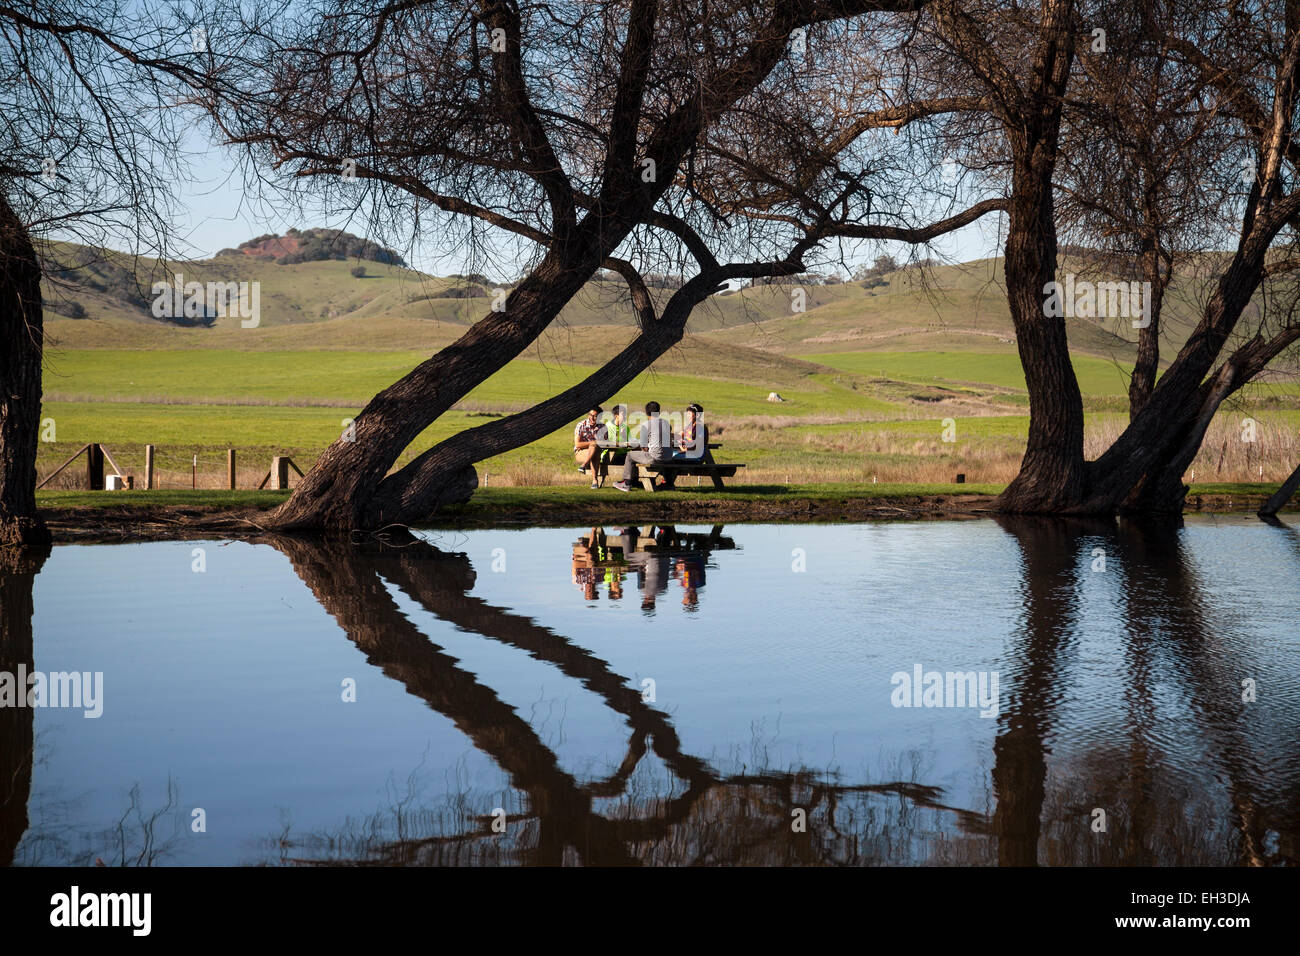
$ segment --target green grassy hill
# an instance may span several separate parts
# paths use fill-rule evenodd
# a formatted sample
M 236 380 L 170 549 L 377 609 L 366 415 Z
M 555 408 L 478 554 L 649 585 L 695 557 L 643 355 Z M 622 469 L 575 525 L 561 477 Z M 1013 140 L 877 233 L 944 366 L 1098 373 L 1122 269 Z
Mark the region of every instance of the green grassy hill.
M 290 454 L 305 469 L 371 396 L 457 337 L 490 307 L 490 297 L 446 298 L 445 292 L 481 284 L 368 261 L 362 278 L 351 275 L 356 261 L 325 260 L 287 264 L 230 253 L 177 268 L 188 281 L 259 281 L 262 322 L 246 330 L 237 318 L 218 319 L 209 327 L 183 327 L 155 319 L 138 289 L 174 269 L 114 256 L 45 284 L 48 298 L 44 416 L 54 421 L 58 437 L 42 444 L 39 464 L 43 475 L 87 441 L 105 442 L 125 468 L 138 471 L 145 443 L 156 444 L 165 487 L 188 486 L 194 457 L 209 482 L 222 480 L 226 447 L 240 449 L 240 482 L 256 484 L 273 454 Z M 1006 482 L 1015 472 L 1027 429 L 1027 395 L 1002 288 L 1000 259 L 897 271 L 870 288 L 860 283 L 807 286 L 805 312 L 793 312 L 790 287 L 760 286 L 714 296 L 695 311 L 686 338 L 616 397 L 635 407 L 654 397 L 670 410 L 700 401 L 729 461 L 746 461 L 746 481 L 948 481 L 958 471 L 975 481 Z M 590 282 L 537 342 L 422 434 L 403 460 L 456 431 L 528 406 L 580 380 L 636 336 L 636 323 L 622 282 Z M 1223 413 L 1196 469 L 1222 480 L 1282 480 L 1299 458 L 1300 385 L 1285 379 L 1250 387 Z M 1069 320 L 1073 360 L 1084 393 L 1092 455 L 1122 430 L 1135 333 L 1126 320 L 1104 322 Z M 573 482 L 568 428 L 481 465 L 481 473 L 495 485 Z M 1168 294 L 1165 353 L 1169 355 L 1195 322 L 1198 281 L 1180 276 Z M 1257 416 L 1267 440 L 1242 451 L 1232 437 L 1244 414 Z M 956 442 L 940 437 L 948 419 L 957 423 Z
M 500 286 L 432 276 L 402 267 L 364 261 L 366 276 L 352 276 L 353 260 L 281 264 L 231 252 L 198 263 L 166 264 L 108 253 L 101 268 L 77 270 L 44 288 L 49 306 L 48 326 L 55 343 L 74 348 L 371 349 L 436 348 L 446 344 L 491 307 L 492 295 Z M 695 309 L 689 331 L 738 346 L 794 355 L 870 351 L 1015 352 L 1014 336 L 1004 294 L 1000 259 L 896 270 L 873 288 L 857 282 L 804 287 L 805 311 L 794 312 L 791 287 L 759 286 L 715 296 Z M 150 315 L 151 284 L 180 273 L 186 281 L 259 281 L 261 310 L 259 327 L 244 329 L 237 318 L 216 318 L 210 328 L 180 328 Z M 636 322 L 623 282 L 598 279 L 589 283 L 564 309 L 550 338 L 581 335 L 592 338 L 580 348 L 600 360 L 617 347 L 615 339 L 588 330 L 635 327 Z M 1074 353 L 1131 363 L 1136 333 L 1127 319 L 1068 319 Z M 1164 334 L 1166 353 L 1172 355 L 1195 323 L 1204 291 L 1202 280 L 1180 275 L 1167 292 Z M 86 250 L 55 243 L 51 255 L 65 260 Z M 122 274 L 135 276 L 135 295 L 124 294 Z M 1084 264 L 1065 257 L 1061 271 L 1084 270 Z M 662 303 L 672 292 L 653 289 L 653 296 Z M 116 283 L 101 273 L 117 270 Z

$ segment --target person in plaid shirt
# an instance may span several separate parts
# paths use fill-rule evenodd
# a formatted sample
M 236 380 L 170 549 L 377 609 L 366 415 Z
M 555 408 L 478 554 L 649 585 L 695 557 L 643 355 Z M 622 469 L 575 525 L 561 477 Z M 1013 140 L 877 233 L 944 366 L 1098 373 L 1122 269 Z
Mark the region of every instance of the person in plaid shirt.
M 604 425 L 599 422 L 599 417 L 603 410 L 598 404 L 589 411 L 587 416 L 576 425 L 574 435 L 574 455 L 579 471 L 585 474 L 589 468 L 591 472 L 593 489 L 599 487 L 598 468 L 598 457 L 600 450 L 595 443 L 605 439 L 606 430 Z

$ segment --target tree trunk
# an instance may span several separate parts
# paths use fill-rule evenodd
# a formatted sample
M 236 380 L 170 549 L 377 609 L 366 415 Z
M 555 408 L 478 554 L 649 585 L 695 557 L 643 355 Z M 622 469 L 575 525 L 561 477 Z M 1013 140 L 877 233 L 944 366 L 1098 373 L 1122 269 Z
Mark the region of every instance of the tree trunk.
M 1160 269 L 1159 253 L 1153 240 L 1145 240 L 1141 256 L 1141 273 L 1150 290 L 1149 312 L 1150 318 L 1148 325 L 1139 330 L 1137 355 L 1129 386 L 1130 421 L 1139 413 L 1149 399 L 1154 388 L 1159 362 L 1159 334 L 1162 304 L 1165 285 Z
M 995 503 L 1000 511 L 1025 513 L 1062 511 L 1081 499 L 1085 488 L 1082 398 L 1070 359 L 1064 317 L 1045 315 L 1045 287 L 1055 279 L 1057 246 L 1053 217 L 1049 168 L 1018 170 L 1012 199 L 1005 262 L 1007 292 L 1029 395 L 1031 417 L 1027 444 L 1019 473 Z
M 1229 361 L 1223 365 L 1213 380 L 1202 387 L 1200 401 L 1192 405 L 1197 414 L 1179 425 L 1171 423 L 1169 429 L 1174 438 L 1168 443 L 1171 451 L 1149 469 L 1141 483 L 1121 508 L 1124 512 L 1140 514 L 1182 514 L 1188 487 L 1182 483 L 1182 477 L 1196 456 L 1210 424 L 1224 399 L 1230 395 L 1237 384 L 1235 366 Z
M 1081 395 L 1069 353 L 1064 314 L 1049 316 L 1045 307 L 1048 285 L 1056 280 L 1057 252 L 1052 183 L 1057 157 L 1063 94 L 1068 80 L 1072 55 L 1069 3 L 1058 3 L 1045 13 L 1044 36 L 1034 69 L 1040 84 L 1014 118 L 1019 125 L 1008 129 L 1014 160 L 1004 263 L 1008 300 L 1029 395 L 1031 417 L 1027 445 L 1019 473 L 995 503 L 1000 511 L 1028 513 L 1061 511 L 1076 502 L 1085 492 L 1086 469 L 1083 454 L 1083 409 Z
M 427 518 L 442 504 L 455 499 L 454 490 L 464 485 L 467 470 L 472 475 L 474 463 L 524 445 L 570 423 L 597 402 L 603 402 L 633 380 L 681 339 L 692 308 L 715 289 L 715 283 L 699 276 L 676 293 L 665 308 L 661 318 L 643 328 L 637 338 L 597 371 L 563 392 L 523 412 L 454 435 L 425 452 L 383 482 L 365 511 L 365 525 L 373 527 L 391 523 L 413 523 Z
M 38 513 L 35 500 L 36 468 L 42 389 L 43 324 L 40 265 L 27 230 L 5 198 L 0 195 L 0 344 L 0 456 L 0 546 L 41 546 L 50 542 L 50 535 Z
M 1185 490 L 1180 481 L 1184 472 L 1194 458 L 1218 404 L 1249 376 L 1238 375 L 1234 363 L 1225 363 L 1214 380 L 1205 380 L 1232 330 L 1262 277 L 1264 247 L 1248 241 L 1224 274 L 1201 322 L 1141 409 L 1121 435 L 1092 466 L 1092 480 L 1087 499 L 1075 509 L 1081 513 L 1113 513 L 1119 510 L 1181 511 Z
M 1262 517 L 1270 517 L 1275 515 L 1291 498 L 1300 486 L 1300 466 L 1297 467 L 1283 484 L 1258 511 L 1258 515 Z

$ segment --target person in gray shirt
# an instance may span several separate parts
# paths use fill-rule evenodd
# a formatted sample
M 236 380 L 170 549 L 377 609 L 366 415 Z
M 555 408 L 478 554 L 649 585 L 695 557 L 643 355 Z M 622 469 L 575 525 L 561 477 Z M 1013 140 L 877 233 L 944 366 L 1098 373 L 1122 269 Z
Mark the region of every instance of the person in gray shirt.
M 658 402 L 649 401 L 644 408 L 649 419 L 641 426 L 638 441 L 642 448 L 628 453 L 624 465 L 623 480 L 614 484 L 615 489 L 626 492 L 630 490 L 631 482 L 636 481 L 638 474 L 637 465 L 668 461 L 673 453 L 671 424 L 660 416 L 660 406 Z

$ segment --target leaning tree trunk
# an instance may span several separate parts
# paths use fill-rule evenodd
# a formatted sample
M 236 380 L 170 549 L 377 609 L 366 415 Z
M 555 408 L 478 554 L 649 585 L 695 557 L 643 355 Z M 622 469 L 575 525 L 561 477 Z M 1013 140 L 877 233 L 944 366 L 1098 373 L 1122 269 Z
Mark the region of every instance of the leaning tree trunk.
M 39 262 L 27 230 L 5 198 L 0 195 L 0 546 L 39 546 L 48 543 L 51 537 L 38 513 L 35 500 L 36 466 L 42 390 L 43 321 Z
M 1300 487 L 1300 466 L 1297 466 L 1288 478 L 1276 492 L 1261 507 L 1257 513 L 1261 517 L 1273 517 L 1287 503 Z
M 1076 509 L 1088 513 L 1141 512 L 1181 512 L 1186 490 L 1181 478 L 1195 456 L 1210 422 L 1223 400 L 1252 375 L 1239 369 L 1234 361 L 1225 362 L 1213 378 L 1206 379 L 1262 276 L 1265 244 L 1246 243 L 1222 278 L 1201 322 L 1120 437 L 1093 463 L 1088 497 Z
M 1196 406 L 1196 415 L 1179 426 L 1171 425 L 1169 429 L 1174 439 L 1170 443 L 1171 452 L 1161 457 L 1147 472 L 1140 484 L 1123 504 L 1120 510 L 1134 514 L 1182 514 L 1188 489 L 1182 480 L 1184 474 L 1196 457 L 1210 424 L 1223 401 L 1232 391 L 1234 374 L 1232 364 L 1225 364 L 1211 382 L 1203 389 L 1204 397 Z
M 1044 33 L 1032 68 L 1037 85 L 1014 107 L 1007 130 L 1013 153 L 1012 183 L 1004 261 L 1008 300 L 1030 401 L 1030 425 L 1025 453 L 1017 476 L 997 500 L 996 507 L 1003 512 L 1037 513 L 1062 511 L 1076 502 L 1085 491 L 1086 469 L 1083 454 L 1083 410 L 1081 394 L 1070 358 L 1063 308 L 1050 316 L 1045 306 L 1049 284 L 1056 280 L 1057 251 L 1052 182 L 1058 155 L 1063 98 L 1070 74 L 1073 44 L 1071 3 L 1058 1 L 1044 6 Z
M 373 527 L 371 498 L 403 451 L 434 421 L 479 384 L 506 365 L 536 339 L 599 266 L 606 253 L 597 242 L 595 230 L 587 230 L 583 246 L 550 251 L 541 264 L 507 299 L 505 311 L 487 315 L 457 340 L 374 397 L 357 416 L 349 433 L 337 440 L 323 453 L 289 500 L 270 515 L 269 526 L 281 530 L 343 530 Z M 462 470 L 455 481 L 444 484 L 438 503 L 466 499 L 477 483 L 472 470 Z
M 365 526 L 374 527 L 390 523 L 413 523 L 427 518 L 443 503 L 454 496 L 447 490 L 461 487 L 467 470 L 472 475 L 474 463 L 522 446 L 571 422 L 594 404 L 604 401 L 638 377 L 648 366 L 680 341 L 693 307 L 715 290 L 717 283 L 706 276 L 697 276 L 673 296 L 658 320 L 645 323 L 637 337 L 607 363 L 580 382 L 553 397 L 520 413 L 459 433 L 434 446 L 382 482 L 364 513 Z

